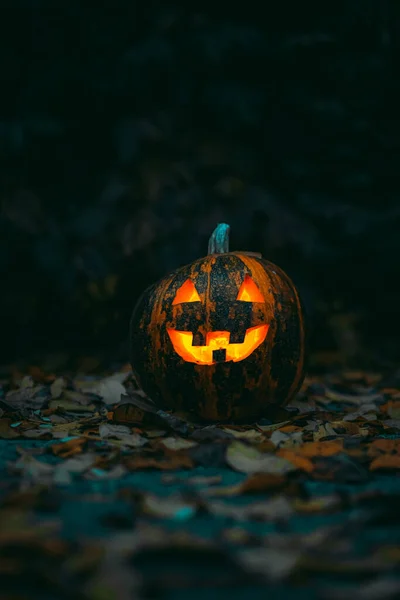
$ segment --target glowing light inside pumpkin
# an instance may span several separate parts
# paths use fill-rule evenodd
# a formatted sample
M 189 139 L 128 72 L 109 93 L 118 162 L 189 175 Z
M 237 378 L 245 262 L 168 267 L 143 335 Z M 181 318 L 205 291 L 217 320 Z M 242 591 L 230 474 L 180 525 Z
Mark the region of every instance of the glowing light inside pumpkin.
M 192 302 L 201 301 L 197 291 L 193 283 L 189 278 L 184 283 L 178 290 L 174 299 L 172 305 L 180 304 L 186 302 Z
M 188 362 L 192 362 L 203 365 L 212 365 L 216 362 L 213 358 L 213 351 L 226 349 L 226 356 L 225 361 L 230 361 L 237 362 L 246 358 L 265 340 L 270 325 L 261 325 L 247 329 L 244 341 L 241 343 L 229 343 L 230 337 L 230 332 L 226 331 L 218 331 L 206 333 L 206 345 L 202 346 L 193 346 L 193 333 L 171 329 L 167 330 L 175 350 L 179 356 Z
M 258 287 L 250 276 L 246 275 L 238 293 L 237 300 L 249 302 L 264 302 L 264 299 Z

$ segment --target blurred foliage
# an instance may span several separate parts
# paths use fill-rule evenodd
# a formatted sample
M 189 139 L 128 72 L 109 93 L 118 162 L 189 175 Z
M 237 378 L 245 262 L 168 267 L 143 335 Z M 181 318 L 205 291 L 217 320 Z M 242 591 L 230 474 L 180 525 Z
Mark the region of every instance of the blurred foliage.
M 141 290 L 167 271 L 205 254 L 212 227 L 221 219 L 232 224 L 231 247 L 258 251 L 287 270 L 299 287 L 310 319 L 311 349 L 320 352 L 339 352 L 341 360 L 399 358 L 398 269 L 400 216 L 398 162 L 400 134 L 398 73 L 400 6 L 396 1 L 359 0 L 294 3 L 286 0 L 268 9 L 250 1 L 244 5 L 202 2 L 185 9 L 172 2 L 131 3 L 106 0 L 98 6 L 83 0 L 14 0 L 2 6 L 0 17 L 0 246 L 2 361 L 44 350 L 107 350 L 124 353 L 129 313 Z

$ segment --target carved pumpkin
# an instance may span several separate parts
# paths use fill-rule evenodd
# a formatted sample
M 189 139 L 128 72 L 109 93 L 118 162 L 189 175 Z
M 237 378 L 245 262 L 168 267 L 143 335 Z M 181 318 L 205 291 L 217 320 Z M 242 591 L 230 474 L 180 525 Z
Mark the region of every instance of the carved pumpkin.
M 147 394 L 162 408 L 192 412 L 198 417 L 208 420 L 244 420 L 272 414 L 273 409 L 284 405 L 298 391 L 304 376 L 304 331 L 301 304 L 295 286 L 283 271 L 257 254 L 244 252 L 228 252 L 229 226 L 220 223 L 209 240 L 209 255 L 177 270 L 146 290 L 140 299 L 132 315 L 130 337 L 132 366 L 139 383 Z

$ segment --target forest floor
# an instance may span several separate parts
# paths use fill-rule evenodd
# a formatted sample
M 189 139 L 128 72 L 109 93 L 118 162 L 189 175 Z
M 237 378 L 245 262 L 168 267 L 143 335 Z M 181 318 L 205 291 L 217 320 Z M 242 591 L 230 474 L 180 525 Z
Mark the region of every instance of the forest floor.
M 0 375 L 0 599 L 12 600 L 101 600 L 215 598 L 244 598 L 278 600 L 396 600 L 400 595 L 400 374 L 343 370 L 307 377 L 297 398 L 274 423 L 264 418 L 250 425 L 220 424 L 203 426 L 156 409 L 137 388 L 127 365 L 105 369 L 87 360 L 70 370 L 51 367 L 7 368 Z

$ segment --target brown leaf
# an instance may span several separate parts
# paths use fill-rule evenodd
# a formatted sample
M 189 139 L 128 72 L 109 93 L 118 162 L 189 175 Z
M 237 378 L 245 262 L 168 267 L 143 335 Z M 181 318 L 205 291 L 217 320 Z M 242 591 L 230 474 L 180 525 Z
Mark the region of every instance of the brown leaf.
M 265 439 L 260 443 L 256 445 L 257 450 L 258 450 L 263 453 L 267 453 L 274 452 L 276 449 L 275 445 L 268 439 Z
M 50 449 L 53 454 L 62 458 L 68 458 L 82 452 L 84 447 L 88 443 L 86 438 L 77 437 L 72 439 L 65 442 L 61 442 L 57 444 L 53 444 Z
M 400 469 L 400 454 L 384 454 L 379 456 L 372 461 L 369 467 L 370 471 L 374 471 L 382 469 Z
M 302 455 L 310 458 L 316 456 L 331 456 L 342 452 L 343 448 L 343 441 L 339 439 L 337 440 L 328 441 L 310 442 L 305 443 L 297 449 L 297 452 L 302 454 Z
M 286 420 L 287 421 L 279 422 L 281 423 L 276 423 L 269 425 L 257 425 L 257 426 L 261 431 L 266 432 L 271 432 L 277 429 L 278 429 L 291 422 Z
M 123 403 L 116 406 L 112 414 L 112 420 L 119 423 L 130 423 L 141 424 L 144 420 L 146 413 L 144 410 L 133 404 L 127 403 Z
M 131 455 L 125 458 L 123 462 L 127 469 L 132 471 L 150 469 L 166 470 L 183 469 L 191 469 L 195 465 L 189 456 L 177 452 L 163 459 L 157 459 L 152 457 L 138 456 Z
M 277 451 L 277 455 L 282 457 L 291 462 L 297 469 L 305 471 L 309 473 L 315 469 L 314 465 L 308 457 L 302 455 L 295 450 L 283 448 Z
M 216 488 L 210 488 L 206 493 L 213 496 L 233 496 L 249 494 L 260 493 L 275 491 L 282 489 L 287 482 L 287 480 L 283 475 L 267 473 L 257 473 L 248 477 L 245 481 L 233 486 L 227 486 Z
M 368 449 L 368 456 L 378 456 L 381 454 L 387 453 L 389 454 L 394 453 L 400 456 L 400 439 L 389 439 L 381 438 L 372 441 Z

